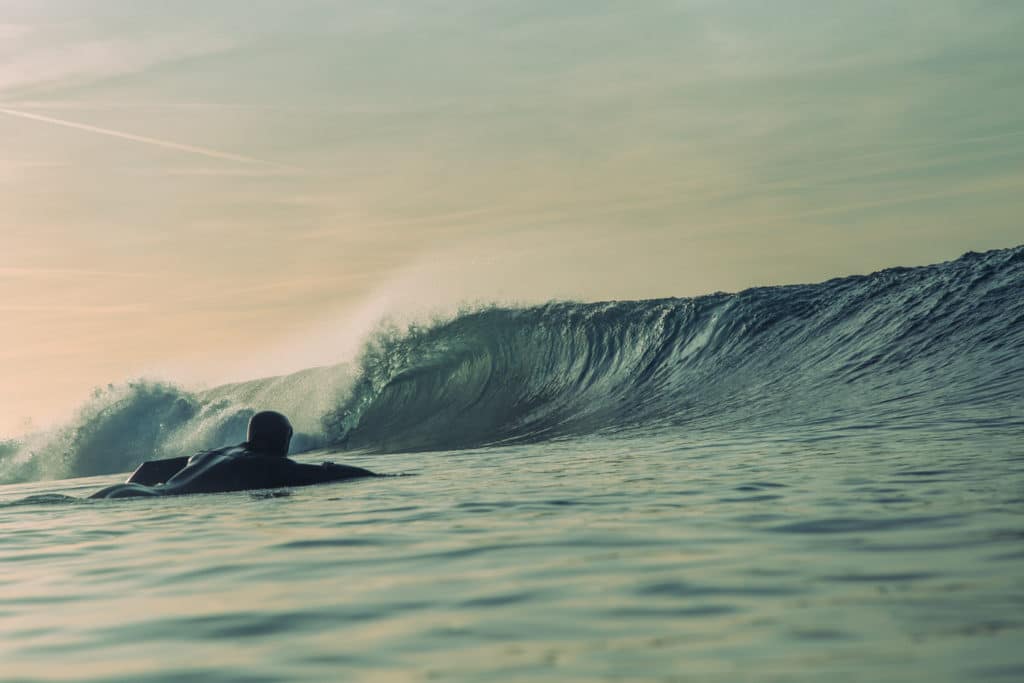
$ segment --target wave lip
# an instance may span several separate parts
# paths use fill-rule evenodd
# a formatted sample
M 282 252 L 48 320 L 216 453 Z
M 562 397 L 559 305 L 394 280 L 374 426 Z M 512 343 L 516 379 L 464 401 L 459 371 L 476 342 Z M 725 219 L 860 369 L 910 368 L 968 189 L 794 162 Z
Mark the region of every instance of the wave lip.
M 492 308 L 469 313 L 444 323 L 381 334 L 365 348 L 351 398 L 324 416 L 324 431 L 330 443 L 374 451 L 448 450 L 638 428 L 678 427 L 719 431 L 751 426 L 801 426 L 998 421 L 1021 412 L 1024 365 L 1024 246 L 982 254 L 968 253 L 956 261 L 918 268 L 896 268 L 809 285 L 754 288 L 735 294 L 715 294 L 694 298 L 594 303 L 555 303 L 529 308 Z

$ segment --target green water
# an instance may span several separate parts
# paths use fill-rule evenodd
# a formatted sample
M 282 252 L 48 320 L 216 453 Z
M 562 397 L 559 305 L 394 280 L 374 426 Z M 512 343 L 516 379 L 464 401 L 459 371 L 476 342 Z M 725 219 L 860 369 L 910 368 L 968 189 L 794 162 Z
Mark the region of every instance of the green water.
M 1014 681 L 1024 679 L 1024 446 L 1013 429 L 858 430 L 707 439 L 662 433 L 448 453 L 332 458 L 406 476 L 275 492 L 222 494 L 150 500 L 87 501 L 27 497 L 46 493 L 80 497 L 117 479 L 113 476 L 4 486 L 0 491 L 0 675 L 2 681 L 824 681 Z

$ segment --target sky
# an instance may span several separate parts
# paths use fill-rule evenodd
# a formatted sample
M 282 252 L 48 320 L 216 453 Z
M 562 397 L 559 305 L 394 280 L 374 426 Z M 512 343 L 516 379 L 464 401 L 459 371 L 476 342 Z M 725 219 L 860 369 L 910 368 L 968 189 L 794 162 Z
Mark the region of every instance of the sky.
M 0 0 L 0 439 L 62 420 L 98 386 L 142 376 L 202 387 L 347 360 L 380 317 L 451 309 L 462 302 L 631 299 L 690 295 L 755 286 L 815 281 L 897 265 L 918 265 L 1024 242 L 1024 82 L 1024 4 L 1011 0 L 860 0 L 855 3 L 746 0 L 536 0 L 220 0 Z

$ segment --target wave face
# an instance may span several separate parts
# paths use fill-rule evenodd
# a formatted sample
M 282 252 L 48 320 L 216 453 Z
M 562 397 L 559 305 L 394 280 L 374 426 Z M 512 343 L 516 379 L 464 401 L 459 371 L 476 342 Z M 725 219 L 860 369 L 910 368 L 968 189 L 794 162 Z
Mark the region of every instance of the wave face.
M 467 314 L 442 324 L 379 336 L 365 348 L 355 389 L 349 399 L 323 417 L 325 435 L 332 443 L 378 451 L 437 450 L 540 441 L 563 436 L 658 428 L 717 431 L 753 428 L 912 426 L 946 428 L 959 424 L 1021 422 L 1024 388 L 1024 247 L 979 254 L 970 252 L 956 261 L 919 268 L 897 268 L 810 285 L 755 288 L 736 294 L 714 294 L 696 298 L 587 304 L 559 303 L 524 309 L 495 308 Z
M 325 442 L 320 426 L 322 416 L 332 408 L 348 390 L 353 380 L 350 366 L 342 365 L 324 368 L 312 368 L 291 375 L 222 386 L 203 392 L 189 392 L 165 383 L 140 381 L 96 390 L 69 425 L 46 433 L 30 436 L 24 442 L 0 441 L 0 482 L 66 478 L 130 471 L 145 460 L 186 454 L 243 441 L 249 417 L 258 410 L 275 409 L 288 414 L 296 431 L 292 444 L 292 453 L 322 446 Z

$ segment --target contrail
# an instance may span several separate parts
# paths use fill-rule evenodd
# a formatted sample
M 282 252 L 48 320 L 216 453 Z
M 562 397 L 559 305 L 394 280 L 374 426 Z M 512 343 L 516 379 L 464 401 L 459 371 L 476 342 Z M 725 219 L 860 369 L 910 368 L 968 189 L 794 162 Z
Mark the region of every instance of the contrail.
M 72 121 L 50 117 L 12 109 L 0 108 L 0 113 L 23 118 L 62 126 L 164 148 L 196 154 L 212 158 L 232 161 L 249 164 L 261 164 L 289 170 L 302 170 L 295 167 L 271 161 L 225 152 L 209 148 L 190 145 L 133 134 L 99 127 Z

